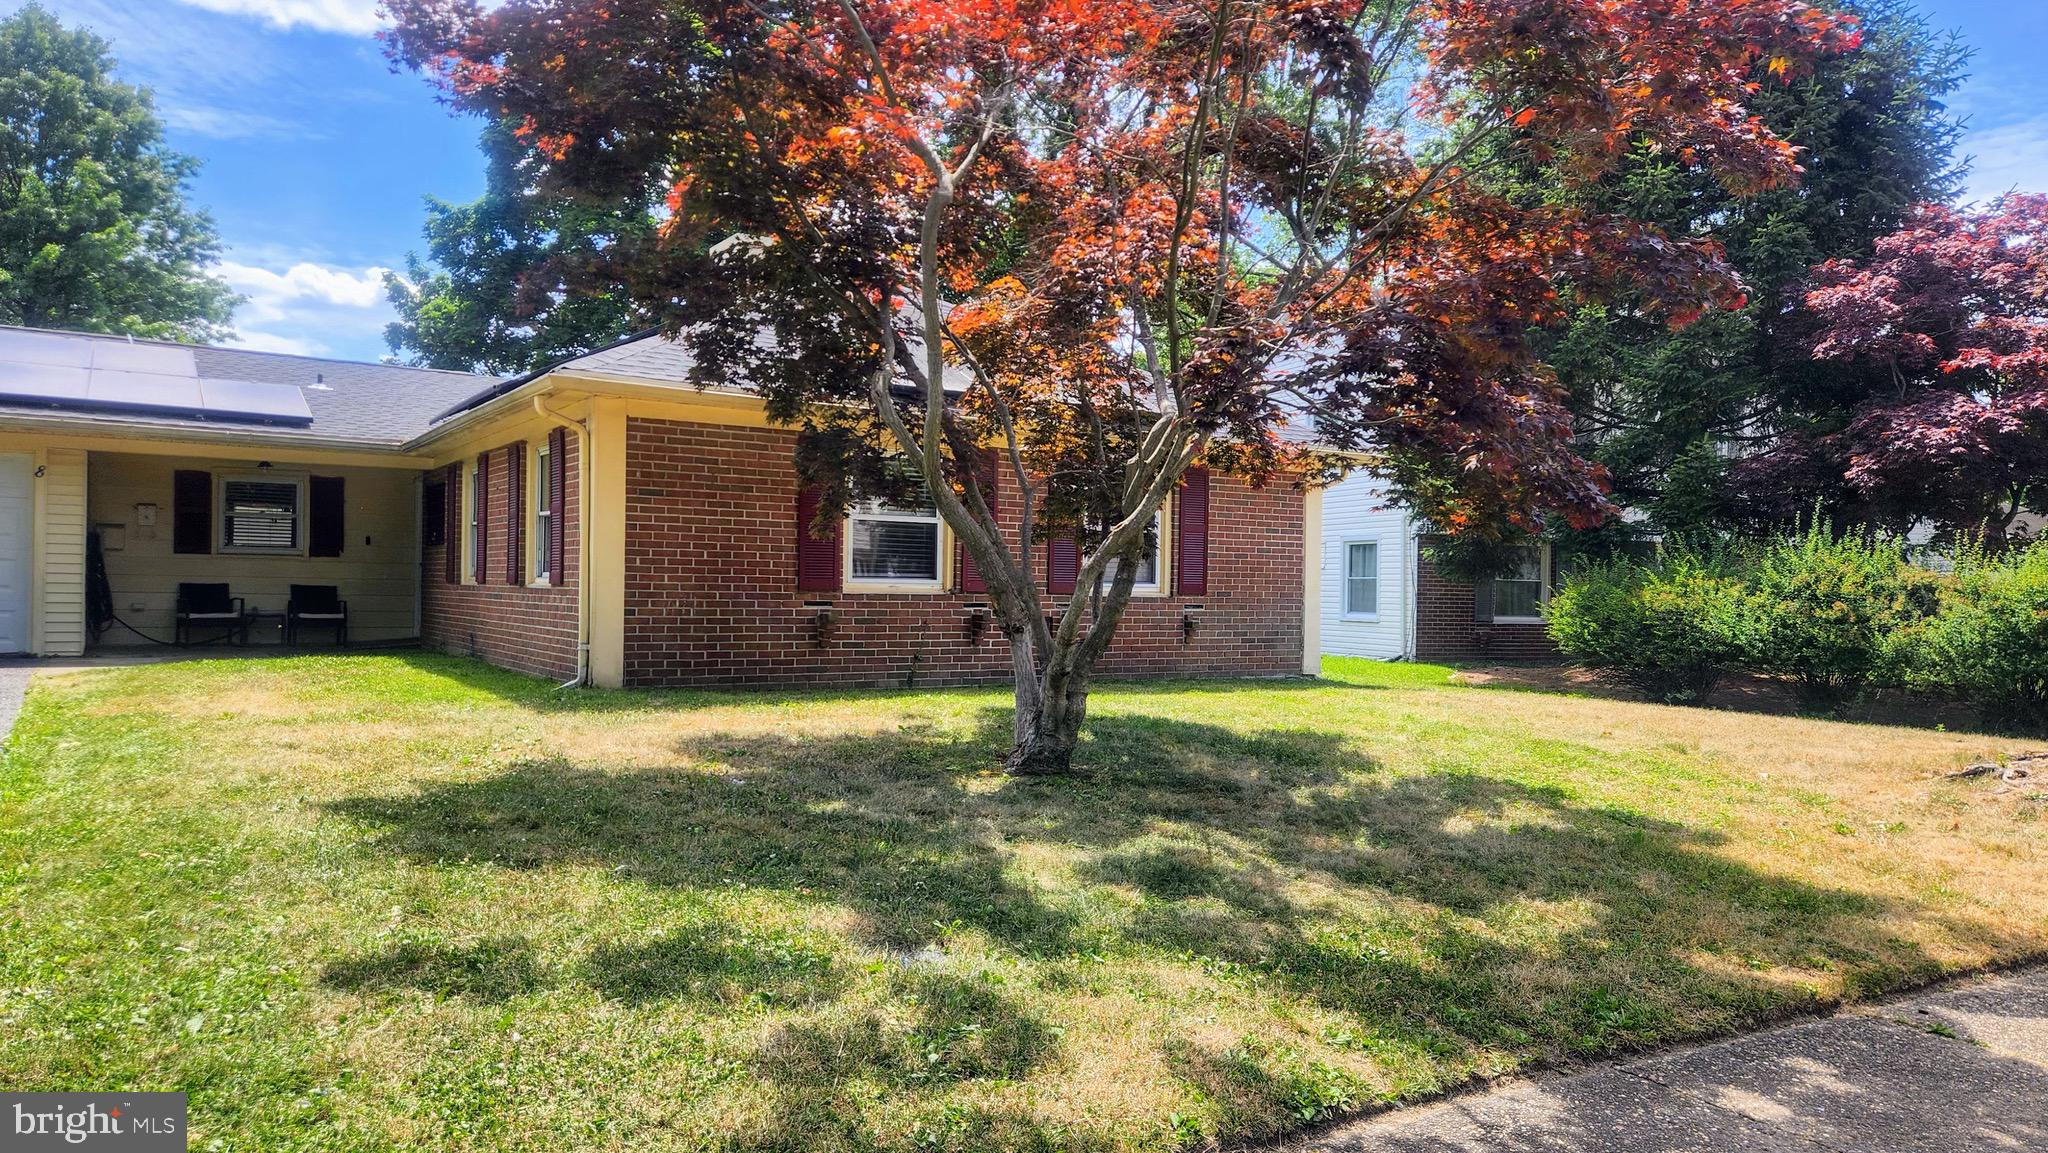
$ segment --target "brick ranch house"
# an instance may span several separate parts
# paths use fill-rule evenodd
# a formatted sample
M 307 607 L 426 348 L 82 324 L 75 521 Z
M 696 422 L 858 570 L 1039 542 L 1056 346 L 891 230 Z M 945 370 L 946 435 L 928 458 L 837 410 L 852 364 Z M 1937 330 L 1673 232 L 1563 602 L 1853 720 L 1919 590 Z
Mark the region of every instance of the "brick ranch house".
M 794 473 L 795 432 L 770 424 L 755 396 L 694 387 L 685 351 L 661 337 L 640 337 L 516 379 L 23 329 L 0 329 L 0 652 L 74 656 L 96 645 L 137 645 L 216 622 L 180 619 L 199 583 L 238 599 L 235 624 L 248 644 L 281 639 L 287 605 L 327 588 L 346 601 L 350 642 L 417 642 L 538 675 L 616 686 L 964 683 L 1007 679 L 1010 663 L 973 570 L 931 509 L 856 509 L 829 540 L 801 531 L 815 505 Z M 1156 554 L 1103 667 L 1109 675 L 1288 675 L 1318 670 L 1318 567 L 1305 562 L 1321 538 L 1320 493 L 1249 486 L 1196 471 L 1163 511 Z M 1076 559 L 1070 540 L 1034 549 L 1039 578 L 1056 605 L 1072 594 Z M 1018 516 L 1016 493 L 998 490 L 999 516 Z

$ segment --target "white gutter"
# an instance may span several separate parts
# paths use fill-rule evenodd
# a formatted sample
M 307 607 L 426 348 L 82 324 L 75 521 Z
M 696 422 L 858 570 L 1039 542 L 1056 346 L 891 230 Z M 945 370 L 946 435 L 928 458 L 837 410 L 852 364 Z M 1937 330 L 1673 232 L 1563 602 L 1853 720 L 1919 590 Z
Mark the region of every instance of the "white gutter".
M 532 410 L 543 419 L 574 433 L 578 440 L 578 503 L 577 507 L 578 545 L 576 671 L 572 679 L 560 687 L 579 687 L 588 682 L 590 639 L 589 617 L 590 579 L 590 534 L 591 454 L 588 423 L 567 418 L 546 407 L 543 395 L 533 395 Z

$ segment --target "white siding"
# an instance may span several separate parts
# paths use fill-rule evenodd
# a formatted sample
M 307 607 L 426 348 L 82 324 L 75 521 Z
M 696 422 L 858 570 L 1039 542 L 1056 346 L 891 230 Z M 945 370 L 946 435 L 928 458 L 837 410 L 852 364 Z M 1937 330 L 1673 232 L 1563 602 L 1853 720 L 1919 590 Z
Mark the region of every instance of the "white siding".
M 115 614 L 151 635 L 166 640 L 174 634 L 177 585 L 182 582 L 226 582 L 251 610 L 283 611 L 291 583 L 334 585 L 349 603 L 351 641 L 397 640 L 417 636 L 416 599 L 420 570 L 416 517 L 418 493 L 414 471 L 296 464 L 280 456 L 273 474 L 280 479 L 317 475 L 342 477 L 345 482 L 344 549 L 337 559 L 240 553 L 178 554 L 173 551 L 175 518 L 173 475 L 179 469 L 203 470 L 215 475 L 253 472 L 247 466 L 206 459 L 134 454 L 93 453 L 90 517 L 100 527 Z M 116 625 L 102 639 L 117 646 L 141 642 Z M 155 505 L 154 524 L 142 525 L 138 505 Z M 251 635 L 257 643 L 277 640 L 275 626 Z M 332 634 L 323 629 L 309 634 L 308 644 L 324 645 Z
M 85 608 L 87 492 L 87 455 L 83 450 L 51 448 L 45 452 L 40 496 L 41 572 L 41 654 L 56 656 L 75 656 L 84 652 L 86 631 Z
M 1329 654 L 1394 659 L 1406 655 L 1413 609 L 1413 543 L 1410 539 L 1410 522 L 1405 510 L 1393 504 L 1382 481 L 1359 471 L 1324 493 L 1321 555 L 1320 628 L 1322 651 Z M 1378 612 L 1369 619 L 1344 613 L 1346 544 L 1356 541 L 1374 541 L 1378 547 Z

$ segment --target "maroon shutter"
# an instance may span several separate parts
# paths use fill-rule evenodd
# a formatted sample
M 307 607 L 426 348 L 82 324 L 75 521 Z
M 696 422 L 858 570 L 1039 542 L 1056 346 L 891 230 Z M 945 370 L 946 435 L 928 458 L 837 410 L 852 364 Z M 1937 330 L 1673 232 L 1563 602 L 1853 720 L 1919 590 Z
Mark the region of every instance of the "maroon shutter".
M 506 583 L 515 586 L 522 583 L 525 545 L 524 533 L 526 454 L 526 442 L 521 441 L 512 443 L 507 454 L 507 480 L 506 563 L 505 567 Z
M 800 488 L 796 503 L 797 588 L 801 591 L 837 591 L 841 586 L 841 530 L 836 527 L 825 537 L 813 536 L 813 528 L 822 500 L 822 489 L 819 485 Z
M 462 491 L 462 464 L 458 462 L 447 466 L 444 487 L 443 535 L 444 547 L 444 579 L 446 583 L 456 584 L 461 582 L 461 556 L 464 533 L 461 498 Z
M 1075 592 L 1079 565 L 1079 554 L 1076 539 L 1072 534 L 1061 534 L 1050 539 L 1048 543 L 1048 569 L 1047 584 L 1048 592 L 1054 595 L 1066 595 Z
M 312 557 L 341 557 L 345 544 L 345 488 L 344 478 L 313 476 L 309 480 L 309 505 L 308 554 Z
M 1175 573 L 1178 596 L 1206 596 L 1210 484 L 1207 469 L 1197 466 L 1187 470 L 1175 504 Z
M 978 459 L 978 479 L 984 499 L 1000 525 L 1000 512 L 998 478 L 998 455 L 995 449 L 982 449 Z M 956 544 L 959 562 L 956 567 L 960 575 L 960 590 L 969 593 L 987 592 L 987 585 L 973 559 L 961 545 Z
M 213 483 L 211 473 L 197 470 L 177 470 L 174 474 L 173 533 L 175 554 L 204 554 L 212 552 L 213 524 Z
M 549 448 L 549 508 L 551 527 L 548 558 L 550 579 L 553 584 L 560 585 L 565 583 L 566 535 L 565 527 L 566 429 L 558 427 L 550 431 Z
M 488 533 L 489 455 L 486 451 L 477 457 L 475 490 L 472 496 L 476 530 L 475 554 L 473 559 L 472 580 L 479 585 L 487 583 L 488 575 Z

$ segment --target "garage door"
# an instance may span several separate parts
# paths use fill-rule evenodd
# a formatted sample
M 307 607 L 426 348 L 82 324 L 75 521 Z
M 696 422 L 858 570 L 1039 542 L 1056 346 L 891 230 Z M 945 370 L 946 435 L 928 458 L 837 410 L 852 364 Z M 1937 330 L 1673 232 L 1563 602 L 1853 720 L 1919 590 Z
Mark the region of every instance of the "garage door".
M 32 458 L 19 454 L 0 454 L 0 653 L 23 653 L 30 648 L 32 582 L 31 578 L 33 487 Z

